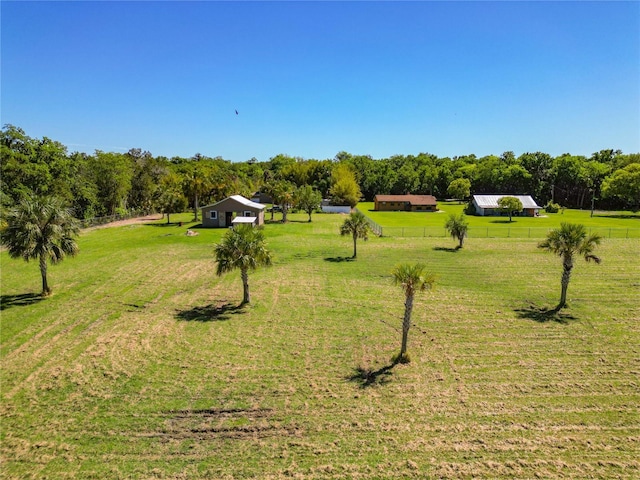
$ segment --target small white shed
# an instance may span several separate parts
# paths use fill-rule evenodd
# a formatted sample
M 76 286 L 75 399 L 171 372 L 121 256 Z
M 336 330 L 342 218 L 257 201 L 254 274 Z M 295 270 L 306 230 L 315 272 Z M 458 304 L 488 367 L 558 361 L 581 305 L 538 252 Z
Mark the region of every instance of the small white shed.
M 264 224 L 264 213 L 265 205 L 254 202 L 239 195 L 233 195 L 214 204 L 202 207 L 202 223 L 203 227 L 228 227 L 232 226 L 235 219 L 240 218 L 247 218 L 250 220 L 238 220 L 238 222 L 252 223 L 257 226 Z

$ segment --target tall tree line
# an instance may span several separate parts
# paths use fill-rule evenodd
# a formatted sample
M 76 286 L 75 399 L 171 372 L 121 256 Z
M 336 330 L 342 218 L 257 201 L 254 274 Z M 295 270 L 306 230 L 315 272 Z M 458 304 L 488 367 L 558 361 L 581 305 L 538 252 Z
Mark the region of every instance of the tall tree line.
M 197 153 L 190 158 L 153 156 L 150 152 L 135 148 L 123 153 L 95 151 L 92 155 L 68 151 L 66 146 L 48 138 L 31 138 L 19 127 L 5 124 L 0 135 L 0 202 L 4 207 L 13 205 L 29 193 L 53 195 L 60 198 L 73 209 L 77 218 L 87 218 L 131 211 L 165 211 L 176 205 L 188 205 L 197 217 L 199 207 L 222 199 L 232 194 L 240 194 L 249 197 L 258 190 L 273 194 L 285 202 L 294 201 L 300 188 L 308 186 L 321 195 L 337 203 L 354 205 L 360 200 L 372 201 L 375 194 L 430 194 L 444 200 L 453 181 L 461 179 L 469 180 L 471 194 L 530 194 L 541 206 L 550 201 L 569 208 L 595 208 L 610 209 L 640 207 L 640 153 L 625 154 L 619 150 L 600 150 L 589 157 L 565 154 L 554 157 L 542 152 L 525 153 L 517 157 L 511 152 L 481 157 L 472 154 L 450 158 L 424 153 L 376 159 L 369 156 L 340 152 L 332 159 L 306 159 L 280 154 L 263 163 L 253 159 L 242 162 L 231 162 L 220 157 L 211 158 Z
M 554 157 L 542 152 L 525 153 L 516 158 L 513 152 L 505 152 L 499 156 L 491 155 L 478 158 L 474 154 L 450 158 L 423 153 L 404 156 L 398 155 L 385 159 L 375 160 L 367 156 L 356 156 L 343 152 L 338 155 L 341 161 L 351 163 L 357 173 L 360 186 L 366 200 L 371 201 L 376 194 L 431 194 L 440 199 L 447 198 L 447 191 L 452 182 L 458 179 L 467 179 L 470 183 L 470 194 L 531 194 L 540 205 L 553 202 L 569 208 L 590 208 L 593 200 L 599 208 L 636 208 L 640 206 L 640 179 L 637 173 L 640 168 L 640 153 L 624 154 L 619 150 L 602 150 L 588 157 L 566 154 Z M 615 177 L 621 179 L 621 187 L 611 180 Z
M 232 194 L 251 195 L 262 182 L 263 172 L 261 165 L 253 163 L 233 163 L 220 158 L 211 158 L 198 154 L 190 158 L 153 156 L 150 152 L 135 148 L 123 153 L 96 151 L 92 155 L 76 152 L 69 153 L 64 145 L 45 137 L 41 139 L 30 138 L 21 128 L 6 124 L 0 135 L 0 159 L 1 163 L 0 190 L 0 203 L 5 207 L 17 204 L 21 199 L 30 194 L 56 196 L 72 207 L 76 218 L 90 218 L 134 211 L 150 212 L 161 211 L 170 204 L 188 204 L 197 211 L 197 206 L 213 202 Z

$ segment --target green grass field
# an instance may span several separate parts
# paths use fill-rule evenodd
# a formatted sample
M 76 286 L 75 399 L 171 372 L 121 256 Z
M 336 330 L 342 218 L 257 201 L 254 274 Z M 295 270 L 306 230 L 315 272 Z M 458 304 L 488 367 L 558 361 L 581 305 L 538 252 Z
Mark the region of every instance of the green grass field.
M 265 233 L 275 264 L 250 275 L 253 304 L 239 310 L 242 289 L 239 272 L 216 278 L 212 246 L 224 235 L 222 230 L 197 229 L 199 236 L 187 237 L 184 232 L 192 225 L 138 225 L 85 231 L 80 238 L 81 254 L 49 269 L 54 296 L 41 301 L 38 265 L 1 257 L 2 276 L 1 381 L 1 453 L 3 478 L 170 478 L 259 479 L 516 478 L 640 478 L 640 240 L 607 238 L 598 250 L 602 265 L 577 262 L 569 289 L 570 307 L 558 314 L 545 313 L 558 302 L 560 291 L 561 259 L 536 249 L 537 238 L 469 238 L 461 251 L 450 238 L 373 237 L 359 244 L 357 261 L 350 261 L 351 240 L 337 234 L 343 215 L 314 215 L 312 224 L 301 214 L 292 214 L 290 224 L 267 224 Z M 410 364 L 391 366 L 390 359 L 399 349 L 404 296 L 391 282 L 390 270 L 399 262 L 425 262 L 437 276 L 437 289 L 417 297 L 409 340 Z M 189 220 L 190 214 L 172 215 L 172 221 Z
M 469 226 L 469 237 L 482 238 L 544 238 L 549 229 L 560 227 L 560 222 L 579 223 L 587 225 L 591 232 L 599 234 L 607 238 L 640 238 L 640 213 L 622 212 L 608 212 L 596 211 L 592 218 L 590 210 L 575 210 L 567 209 L 562 213 L 548 214 L 543 211 L 540 217 L 514 217 L 510 223 L 508 216 L 498 217 L 490 216 L 486 217 L 467 215 Z M 439 212 L 382 212 L 374 211 L 374 202 L 362 202 L 356 207 L 381 227 L 383 236 L 406 237 L 433 237 L 446 236 L 444 225 L 449 214 L 462 214 L 465 205 L 455 202 L 438 202 Z

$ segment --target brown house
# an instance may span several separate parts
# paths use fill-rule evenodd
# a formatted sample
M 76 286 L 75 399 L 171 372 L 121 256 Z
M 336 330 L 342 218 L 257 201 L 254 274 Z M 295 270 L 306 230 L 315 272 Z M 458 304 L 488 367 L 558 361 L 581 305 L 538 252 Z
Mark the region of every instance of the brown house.
M 437 211 L 437 205 L 436 198 L 431 195 L 409 195 L 376 195 L 374 198 L 375 205 L 374 210 L 379 211 L 397 211 L 432 212 Z
M 264 212 L 265 206 L 247 199 L 239 195 L 233 195 L 214 204 L 202 207 L 202 226 L 216 228 L 230 227 L 234 224 L 240 223 L 250 223 L 256 226 L 264 224 Z M 240 219 L 234 222 L 236 218 Z

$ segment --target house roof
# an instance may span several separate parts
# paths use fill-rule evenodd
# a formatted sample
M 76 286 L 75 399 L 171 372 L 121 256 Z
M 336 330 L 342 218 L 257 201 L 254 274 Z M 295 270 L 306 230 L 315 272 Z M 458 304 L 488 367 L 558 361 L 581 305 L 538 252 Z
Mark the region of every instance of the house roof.
M 497 194 L 499 195 L 474 195 L 473 199 L 477 205 L 481 208 L 499 208 L 498 203 L 498 199 L 505 197 L 514 197 L 520 200 L 522 204 L 524 209 L 531 208 L 536 208 L 540 209 L 541 207 L 537 205 L 535 201 L 530 195 L 525 195 Z
M 229 199 L 231 199 L 247 207 L 255 209 L 261 210 L 265 209 L 265 205 L 254 202 L 240 195 L 233 195 L 220 201 L 213 204 L 202 207 L 200 208 L 207 208 L 212 207 L 221 203 Z
M 374 200 L 385 202 L 407 202 L 413 205 L 436 205 L 437 203 L 436 198 L 431 195 L 416 195 L 408 194 L 406 195 L 376 195 Z

